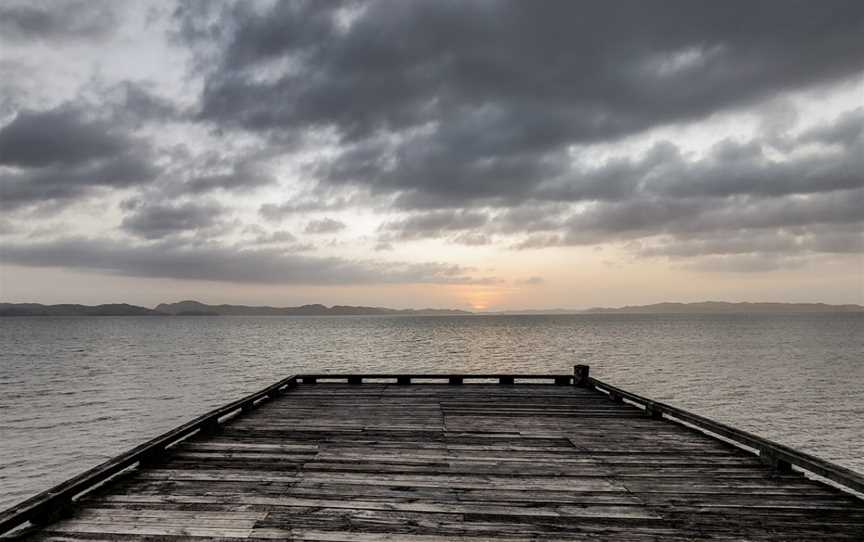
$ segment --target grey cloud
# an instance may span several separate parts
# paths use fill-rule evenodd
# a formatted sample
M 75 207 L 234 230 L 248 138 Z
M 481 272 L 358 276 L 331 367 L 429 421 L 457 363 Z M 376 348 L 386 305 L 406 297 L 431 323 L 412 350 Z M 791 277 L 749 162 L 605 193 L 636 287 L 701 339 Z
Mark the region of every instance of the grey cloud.
M 276 180 L 264 167 L 252 160 L 238 160 L 228 172 L 199 175 L 193 175 L 191 179 L 182 184 L 173 187 L 179 192 L 193 194 L 200 194 L 217 190 L 232 191 L 243 191 L 248 192 L 260 187 L 275 184 Z
M 345 229 L 347 226 L 343 223 L 337 220 L 328 218 L 324 218 L 319 220 L 313 220 L 308 223 L 304 231 L 309 234 L 328 234 L 337 233 Z
M 293 243 L 297 241 L 297 237 L 285 230 L 279 230 L 268 233 L 261 233 L 256 239 L 257 244 L 270 244 L 289 243 Z
M 439 237 L 447 233 L 479 228 L 485 225 L 489 219 L 485 213 L 473 211 L 461 210 L 463 211 L 437 211 L 414 214 L 403 219 L 383 223 L 379 228 L 380 232 L 384 233 L 386 240 L 406 240 L 430 237 Z
M 7 2 L 0 6 L 0 40 L 29 41 L 38 40 L 45 41 L 100 38 L 110 33 L 117 25 L 117 18 L 111 2 L 95 0 L 58 0 L 47 2 L 33 0 L 26 2 Z
M 94 160 L 113 156 L 126 149 L 132 144 L 125 134 L 115 132 L 111 125 L 103 121 L 87 119 L 83 111 L 67 106 L 45 111 L 20 111 L 11 122 L 0 128 L 0 165 L 20 167 L 40 167 L 48 165 L 75 165 Z
M 274 248 L 251 249 L 213 244 L 191 246 L 172 242 L 162 242 L 139 245 L 114 240 L 72 238 L 32 244 L 5 244 L 0 259 L 6 263 L 37 267 L 60 267 L 139 277 L 268 284 L 301 285 L 333 285 L 411 283 L 460 283 L 487 282 L 494 279 L 473 279 L 466 275 L 466 270 L 458 266 L 434 263 L 376 262 L 314 257 L 290 253 Z
M 132 208 L 132 213 L 126 216 L 121 223 L 121 228 L 131 234 L 148 239 L 158 239 L 181 233 L 203 230 L 220 225 L 227 210 L 220 205 L 213 203 L 196 203 L 190 202 L 182 204 L 126 204 Z
M 221 26 L 235 31 L 221 36 L 223 53 L 220 65 L 210 75 L 204 98 L 204 116 L 267 129 L 299 124 L 336 124 L 347 136 L 360 137 L 382 127 L 397 128 L 418 123 L 446 108 L 472 114 L 475 106 L 495 105 L 500 126 L 510 126 L 515 118 L 527 119 L 519 129 L 494 134 L 508 141 L 561 141 L 561 137 L 594 138 L 704 112 L 784 88 L 856 73 L 862 66 L 860 32 L 864 11 L 856 1 L 833 0 L 827 7 L 804 2 L 758 1 L 743 13 L 739 6 L 684 0 L 652 5 L 641 2 L 544 2 L 541 6 L 516 2 L 372 2 L 357 4 L 356 19 L 348 26 L 339 23 L 346 4 L 309 2 L 279 3 L 263 8 L 238 5 L 219 13 Z M 299 67 L 274 79 L 255 80 L 248 67 L 290 56 Z M 200 13 L 183 9 L 179 18 L 188 28 Z M 521 117 L 525 105 L 550 114 Z M 558 121 L 553 112 L 576 112 Z
M 772 229 L 794 227 L 810 227 L 821 224 L 846 224 L 864 221 L 864 189 L 850 190 L 800 196 L 796 195 L 773 198 L 733 197 L 720 200 L 690 199 L 640 199 L 621 202 L 598 202 L 585 207 L 565 220 L 561 228 L 553 231 L 561 235 L 535 237 L 533 242 L 525 244 L 524 247 L 544 246 L 538 239 L 546 239 L 547 244 L 588 244 L 610 241 L 642 238 L 662 234 L 673 234 L 695 236 L 703 233 L 730 231 L 745 229 Z
M 532 234 L 522 239 L 511 245 L 511 248 L 518 250 L 522 250 L 546 248 L 556 246 L 561 246 L 566 244 L 561 235 L 555 234 Z
M 172 100 L 158 94 L 153 90 L 152 85 L 148 85 L 142 82 L 123 81 L 105 88 L 99 88 L 95 89 L 98 99 L 98 106 L 111 108 L 112 117 L 115 122 L 124 122 L 134 126 L 149 122 L 179 122 L 191 120 L 191 114 Z
M 687 239 L 680 236 L 664 239 L 662 243 L 646 247 L 640 250 L 639 254 L 648 257 L 664 256 L 682 258 L 709 255 L 722 255 L 756 253 L 764 254 L 797 252 L 801 250 L 801 242 L 795 235 L 785 232 L 771 232 L 745 231 L 732 234 L 727 233 L 721 236 L 708 235 L 700 239 Z
M 146 141 L 133 137 L 107 120 L 90 115 L 80 107 L 69 104 L 43 111 L 21 111 L 0 130 L 0 208 L 7 210 L 48 203 L 61 204 L 88 195 L 96 188 L 124 188 L 151 183 L 160 175 L 153 149 Z
M 745 254 L 741 255 L 733 255 L 711 256 L 700 258 L 683 266 L 693 271 L 708 272 L 747 273 L 753 273 L 797 269 L 805 266 L 807 262 L 803 258 L 772 254 Z
M 452 242 L 468 246 L 481 246 L 490 244 L 494 241 L 491 236 L 482 233 L 474 232 L 465 232 L 453 237 Z
M 354 207 L 366 207 L 373 206 L 375 202 L 368 194 L 361 192 L 352 192 L 336 195 L 328 191 L 315 190 L 311 192 L 302 194 L 282 203 L 263 203 L 259 209 L 259 214 L 267 220 L 277 222 L 293 215 L 315 212 L 339 211 Z
M 18 232 L 18 230 L 15 226 L 11 221 L 0 218 L 0 235 L 6 235 Z
M 532 276 L 518 281 L 517 280 L 517 284 L 533 286 L 531 285 L 540 285 L 545 283 L 545 281 L 542 277 L 538 276 Z
M 151 182 L 159 175 L 159 170 L 152 165 L 152 156 L 147 148 L 142 146 L 139 153 L 131 149 L 117 156 L 68 167 L 59 165 L 21 170 L 4 171 L 0 167 L 0 209 L 11 210 L 27 206 L 47 204 L 63 204 L 75 199 L 91 194 L 95 188 L 125 188 Z
M 786 228 L 778 230 L 742 230 L 719 233 L 705 233 L 696 238 L 689 238 L 681 234 L 664 237 L 638 249 L 638 255 L 645 257 L 690 258 L 709 255 L 721 255 L 760 254 L 764 256 L 773 254 L 784 255 L 800 255 L 810 253 L 833 254 L 860 254 L 864 259 L 864 222 L 849 224 L 848 231 L 816 227 L 798 228 Z
M 324 129 L 337 133 L 339 156 L 318 162 L 309 172 L 322 183 L 335 186 L 369 186 L 375 193 L 399 195 L 395 203 L 402 208 L 456 207 L 466 200 L 481 204 L 508 206 L 532 199 L 624 199 L 640 188 L 639 173 L 649 165 L 623 163 L 592 173 L 573 168 L 567 150 L 570 145 L 614 139 L 660 125 L 691 120 L 790 90 L 856 76 L 864 66 L 864 47 L 859 36 L 864 24 L 864 6 L 853 0 L 833 0 L 826 4 L 761 0 L 743 7 L 728 3 L 684 0 L 654 4 L 639 2 L 459 2 L 279 3 L 264 7 L 242 4 L 219 10 L 208 8 L 208 18 L 186 6 L 178 16 L 186 36 L 197 45 L 203 40 L 221 52 L 204 70 L 201 118 L 218 125 L 238 127 L 272 137 Z M 728 176 L 708 162 L 688 176 L 672 156 L 651 167 L 674 177 L 656 188 L 727 195 L 748 189 L 747 180 L 764 193 L 825 190 L 855 184 L 847 173 L 860 164 L 843 160 L 841 164 L 796 162 L 784 168 L 762 162 L 756 154 L 737 158 L 720 148 L 717 160 L 746 161 Z M 351 24 L 344 24 L 345 9 L 355 10 Z
M 797 138 L 801 141 L 828 144 L 839 144 L 845 146 L 856 146 L 859 150 L 864 143 L 864 106 L 855 110 L 848 112 L 833 122 L 824 124 L 813 128 L 806 131 Z

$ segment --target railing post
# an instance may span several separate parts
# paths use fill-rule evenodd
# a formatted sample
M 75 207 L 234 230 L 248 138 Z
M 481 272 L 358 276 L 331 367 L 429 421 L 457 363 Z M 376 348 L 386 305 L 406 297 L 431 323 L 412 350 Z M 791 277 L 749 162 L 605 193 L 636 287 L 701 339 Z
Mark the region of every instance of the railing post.
M 30 523 L 36 526 L 43 526 L 71 516 L 72 505 L 73 503 L 71 498 L 62 498 L 50 503 L 47 503 L 33 514 L 29 519 Z
M 645 415 L 651 418 L 656 419 L 662 419 L 663 415 L 662 410 L 658 408 L 658 407 L 651 403 L 645 403 Z
M 574 386 L 579 387 L 590 387 L 590 381 L 589 383 L 590 373 L 590 366 L 586 365 L 574 365 Z
M 222 430 L 222 426 L 219 421 L 217 416 L 204 422 L 200 427 L 201 434 L 219 434 Z
M 140 465 L 151 465 L 158 464 L 164 461 L 166 457 L 166 449 L 163 447 L 159 447 L 147 451 L 146 453 L 142 454 L 138 461 Z
M 774 452 L 774 451 L 767 447 L 763 447 L 759 449 L 759 458 L 763 464 L 765 464 L 771 467 L 780 473 L 789 473 L 793 472 L 792 465 L 787 461 L 778 457 Z

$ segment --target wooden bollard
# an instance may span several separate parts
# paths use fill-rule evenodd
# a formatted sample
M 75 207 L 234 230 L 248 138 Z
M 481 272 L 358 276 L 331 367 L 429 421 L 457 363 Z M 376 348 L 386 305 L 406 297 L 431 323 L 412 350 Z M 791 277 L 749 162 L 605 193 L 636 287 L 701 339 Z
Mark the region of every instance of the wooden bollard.
M 590 387 L 590 366 L 586 365 L 574 365 L 574 386 L 579 387 Z

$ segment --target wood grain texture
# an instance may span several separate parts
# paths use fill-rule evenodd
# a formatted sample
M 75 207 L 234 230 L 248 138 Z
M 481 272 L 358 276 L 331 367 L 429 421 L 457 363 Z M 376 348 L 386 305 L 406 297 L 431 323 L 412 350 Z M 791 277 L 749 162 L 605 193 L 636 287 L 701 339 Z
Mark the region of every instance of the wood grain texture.
M 331 383 L 316 379 L 316 384 L 303 384 L 226 424 L 219 433 L 198 435 L 169 450 L 164 456 L 119 477 L 79 502 L 69 517 L 26 534 L 26 539 L 52 541 L 127 540 L 230 540 L 381 541 L 578 540 L 667 541 L 712 540 L 795 541 L 864 540 L 864 502 L 796 473 L 779 473 L 742 450 L 679 425 L 646 416 L 640 408 L 614 401 L 594 389 L 550 384 L 365 384 Z

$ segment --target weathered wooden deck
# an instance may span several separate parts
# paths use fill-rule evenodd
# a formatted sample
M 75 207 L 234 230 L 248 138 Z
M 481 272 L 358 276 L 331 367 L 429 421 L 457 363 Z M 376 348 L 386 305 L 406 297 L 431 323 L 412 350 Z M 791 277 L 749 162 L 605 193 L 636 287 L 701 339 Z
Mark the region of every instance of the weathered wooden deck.
M 151 450 L 135 465 L 67 507 L 67 517 L 46 521 L 47 505 L 29 516 L 45 523 L 24 533 L 28 540 L 276 539 L 330 541 L 557 540 L 864 540 L 864 501 L 804 476 L 776 457 L 771 468 L 752 453 L 666 419 L 593 388 L 546 384 L 452 384 L 437 384 L 357 383 L 329 383 L 307 376 L 274 390 L 269 401 L 260 397 L 239 405 L 250 410 L 218 427 L 214 424 L 157 454 Z

